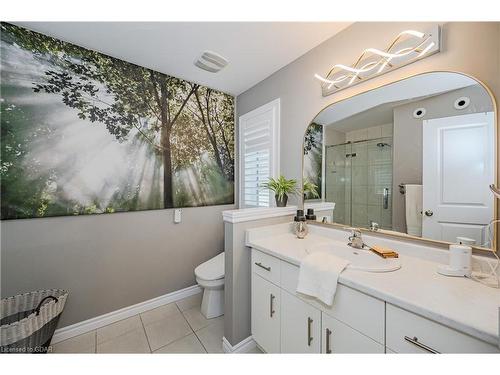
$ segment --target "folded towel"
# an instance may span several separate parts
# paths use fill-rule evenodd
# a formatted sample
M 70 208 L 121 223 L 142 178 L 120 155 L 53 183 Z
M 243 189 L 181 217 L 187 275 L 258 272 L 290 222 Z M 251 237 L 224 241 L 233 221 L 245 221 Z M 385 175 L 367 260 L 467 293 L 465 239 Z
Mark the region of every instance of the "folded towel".
M 420 237 L 422 236 L 422 207 L 423 186 L 415 184 L 406 184 L 405 189 L 405 212 L 407 231 L 408 234 Z
M 338 278 L 340 274 L 347 266 L 349 262 L 330 253 L 319 251 L 306 256 L 302 261 L 300 266 L 299 277 L 297 292 L 310 296 L 315 297 L 327 305 L 332 306 L 336 291 Z
M 389 248 L 388 248 L 381 246 L 372 246 L 374 247 L 370 247 L 369 249 L 376 254 L 384 258 L 398 258 L 399 256 L 397 252 Z

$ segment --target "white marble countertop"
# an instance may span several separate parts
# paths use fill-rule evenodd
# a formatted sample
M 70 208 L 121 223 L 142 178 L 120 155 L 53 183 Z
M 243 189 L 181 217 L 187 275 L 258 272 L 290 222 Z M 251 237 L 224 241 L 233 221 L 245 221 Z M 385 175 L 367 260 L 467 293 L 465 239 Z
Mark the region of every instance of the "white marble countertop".
M 339 283 L 370 295 L 407 310 L 445 325 L 489 343 L 499 346 L 499 322 L 500 290 L 488 287 L 470 279 L 462 277 L 445 277 L 436 272 L 438 263 L 445 263 L 447 258 L 446 251 L 393 240 L 381 239 L 376 237 L 364 236 L 364 240 L 372 245 L 379 244 L 389 246 L 399 252 L 402 268 L 396 271 L 383 273 L 374 273 L 347 269 L 339 276 Z M 293 264 L 300 265 L 302 259 L 306 254 L 306 249 L 310 246 L 337 241 L 345 243 L 347 239 L 347 233 L 340 230 L 313 226 L 309 226 L 310 232 L 306 239 L 299 240 L 291 233 L 289 223 L 247 230 L 247 246 L 257 249 Z

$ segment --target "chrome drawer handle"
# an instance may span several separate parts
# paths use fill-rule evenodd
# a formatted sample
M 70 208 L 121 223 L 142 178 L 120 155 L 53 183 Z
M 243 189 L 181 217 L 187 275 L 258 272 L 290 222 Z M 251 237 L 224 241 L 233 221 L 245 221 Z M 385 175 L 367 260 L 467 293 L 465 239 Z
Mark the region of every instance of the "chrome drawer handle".
M 312 343 L 313 337 L 311 335 L 311 328 L 313 321 L 309 316 L 308 318 L 308 346 L 311 346 L 311 341 Z
M 261 268 L 265 269 L 265 270 L 270 272 L 271 271 L 271 267 L 269 267 L 271 266 L 267 267 L 263 265 L 261 265 L 263 264 L 259 262 L 255 262 L 255 266 L 256 265 Z
M 332 332 L 331 330 L 327 328 L 326 331 L 326 354 L 331 354 L 332 352 L 331 348 L 330 347 L 330 339 Z
M 272 318 L 275 312 L 274 307 L 273 309 L 273 304 L 275 297 L 273 294 L 270 294 L 270 317 Z
M 411 338 L 407 336 L 404 336 L 404 339 L 408 342 L 430 353 L 436 354 L 440 354 L 441 353 L 437 351 L 422 343 L 418 342 L 418 338 L 416 337 Z

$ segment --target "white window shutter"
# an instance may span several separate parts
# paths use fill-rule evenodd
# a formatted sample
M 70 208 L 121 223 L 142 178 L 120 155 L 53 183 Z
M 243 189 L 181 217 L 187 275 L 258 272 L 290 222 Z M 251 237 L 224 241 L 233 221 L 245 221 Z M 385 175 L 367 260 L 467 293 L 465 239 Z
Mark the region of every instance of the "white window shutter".
M 268 181 L 269 177 L 277 177 L 279 170 L 279 123 L 280 103 L 279 98 L 248 113 L 240 117 L 239 126 L 239 143 L 240 207 L 268 207 L 274 205 L 274 201 L 269 191 L 261 188 L 261 184 Z

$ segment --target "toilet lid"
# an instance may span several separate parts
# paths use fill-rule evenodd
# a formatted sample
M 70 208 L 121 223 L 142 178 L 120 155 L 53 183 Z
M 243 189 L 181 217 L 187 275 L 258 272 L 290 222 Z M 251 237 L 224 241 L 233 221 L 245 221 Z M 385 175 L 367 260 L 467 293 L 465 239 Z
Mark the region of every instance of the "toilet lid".
M 196 267 L 195 271 L 195 275 L 199 278 L 206 280 L 215 280 L 220 279 L 224 277 L 224 252 L 220 253 L 220 254 Z

